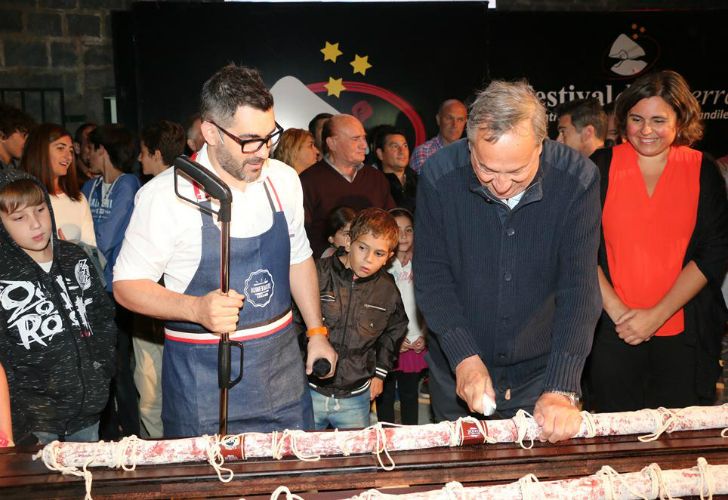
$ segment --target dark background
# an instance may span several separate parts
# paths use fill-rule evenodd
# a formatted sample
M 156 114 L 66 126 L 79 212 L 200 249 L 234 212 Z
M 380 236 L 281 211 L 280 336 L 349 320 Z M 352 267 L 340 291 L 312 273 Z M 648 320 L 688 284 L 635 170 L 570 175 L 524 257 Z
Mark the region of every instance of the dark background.
M 267 4 L 249 3 L 217 4 L 135 3 L 129 11 L 115 13 L 112 19 L 119 121 L 139 128 L 161 117 L 181 121 L 197 110 L 200 86 L 212 73 L 230 61 L 258 67 L 270 87 L 281 77 L 291 74 L 306 84 L 325 82 L 331 77 L 374 85 L 389 90 L 413 106 L 427 130 L 427 139 L 436 133 L 434 118 L 439 102 L 452 96 L 467 101 L 492 78 L 527 78 L 538 92 L 557 92 L 562 89 L 594 92 L 612 88 L 612 100 L 634 79 L 618 76 L 609 69 L 617 60 L 608 57 L 609 48 L 618 34 L 634 35 L 647 53 L 643 58 L 651 69 L 673 69 L 683 74 L 694 90 L 728 90 L 724 66 L 728 56 L 724 11 L 686 12 L 557 13 L 553 12 L 490 12 L 481 3 L 443 3 L 355 4 L 345 3 Z M 365 101 L 373 111 L 365 123 L 367 129 L 381 123 L 395 123 L 404 128 L 414 146 L 415 134 L 411 123 L 397 109 L 379 97 L 360 92 L 343 91 L 340 98 L 317 94 L 340 111 L 351 113 L 354 105 Z M 719 155 L 728 153 L 728 99 L 724 94 L 717 105 L 704 104 L 703 111 L 726 110 L 724 119 L 707 120 L 706 138 L 698 147 Z M 325 62 L 320 51 L 326 41 L 339 43 L 343 53 L 335 63 Z M 372 66 L 365 75 L 353 74 L 349 63 L 355 55 L 368 55 Z

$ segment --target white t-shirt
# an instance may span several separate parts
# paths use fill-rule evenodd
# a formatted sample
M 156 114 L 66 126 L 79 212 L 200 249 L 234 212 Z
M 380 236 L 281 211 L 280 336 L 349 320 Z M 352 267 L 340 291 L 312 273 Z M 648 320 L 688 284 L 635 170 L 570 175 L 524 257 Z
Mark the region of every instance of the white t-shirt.
M 163 275 L 167 289 L 183 293 L 195 274 L 201 255 L 201 229 L 202 221 L 199 208 L 177 197 L 174 190 L 174 168 L 169 168 L 150 181 L 137 192 L 134 210 L 114 270 L 114 281 L 147 279 L 157 282 Z M 267 231 L 273 224 L 273 213 L 266 194 L 263 181 L 269 177 L 283 207 L 287 222 L 291 246 L 290 265 L 297 264 L 309 258 L 312 253 L 304 228 L 304 216 L 302 188 L 296 171 L 280 161 L 268 159 L 258 180 L 248 184 L 244 192 L 231 187 L 233 198 L 230 232 L 232 237 L 253 237 Z M 184 196 L 193 200 L 197 199 L 192 184 L 180 177 L 177 187 Z M 196 162 L 212 170 L 205 145 L 197 154 Z M 211 243 L 219 252 L 219 241 Z M 276 204 L 275 194 L 271 191 L 271 196 Z M 218 209 L 217 205 L 213 200 L 213 208 Z
M 74 242 L 80 241 L 96 248 L 96 240 L 92 217 L 88 201 L 82 193 L 80 201 L 74 201 L 65 194 L 61 192 L 60 194 L 50 196 L 52 206 L 57 229 L 62 230 L 65 239 Z
M 394 258 L 388 272 L 392 275 L 401 295 L 402 301 L 409 320 L 408 329 L 406 337 L 408 341 L 413 342 L 419 337 L 424 335 L 423 329 L 424 323 L 421 316 L 418 312 L 416 307 L 412 268 L 412 260 L 406 266 L 402 266 L 398 259 Z

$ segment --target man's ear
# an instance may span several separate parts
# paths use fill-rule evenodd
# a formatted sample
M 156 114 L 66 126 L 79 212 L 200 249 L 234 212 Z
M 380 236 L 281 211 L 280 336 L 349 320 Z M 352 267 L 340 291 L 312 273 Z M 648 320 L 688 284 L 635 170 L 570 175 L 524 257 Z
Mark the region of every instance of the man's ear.
M 595 135 L 595 129 L 593 125 L 588 125 L 584 126 L 581 132 L 581 136 L 582 142 L 586 142 L 593 138 Z
M 375 153 L 377 157 L 380 161 L 383 160 L 383 154 L 381 149 L 379 148 L 378 147 L 375 151 Z
M 330 152 L 333 151 L 332 145 L 335 139 L 335 137 L 331 136 L 329 137 L 327 137 L 325 143 L 326 141 L 327 148 L 326 148 L 328 153 L 332 153 Z
M 162 158 L 161 152 L 158 148 L 157 150 L 155 150 L 152 156 L 152 158 L 156 161 L 161 163 L 163 159 Z
M 212 146 L 218 146 L 222 142 L 219 131 L 215 125 L 208 121 L 202 121 L 201 126 L 201 131 L 206 143 Z
M 438 129 L 440 125 L 440 116 L 438 112 L 435 117 L 436 119 L 436 124 L 438 125 Z

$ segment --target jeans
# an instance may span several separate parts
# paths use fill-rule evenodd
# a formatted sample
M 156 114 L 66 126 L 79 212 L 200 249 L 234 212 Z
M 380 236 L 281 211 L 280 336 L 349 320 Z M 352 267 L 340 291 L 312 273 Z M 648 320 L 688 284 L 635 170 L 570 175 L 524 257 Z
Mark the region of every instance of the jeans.
M 347 398 L 338 398 L 325 396 L 311 389 L 311 397 L 313 403 L 315 430 L 323 430 L 327 428 L 329 424 L 334 428 L 339 429 L 355 429 L 368 427 L 370 424 L 370 390 L 365 390 L 361 394 Z
M 60 440 L 66 442 L 95 442 L 99 440 L 98 432 L 99 430 L 99 421 L 86 428 L 80 430 L 72 434 L 65 435 L 61 435 L 45 432 L 32 432 L 38 438 L 39 444 L 44 445 L 56 440 Z

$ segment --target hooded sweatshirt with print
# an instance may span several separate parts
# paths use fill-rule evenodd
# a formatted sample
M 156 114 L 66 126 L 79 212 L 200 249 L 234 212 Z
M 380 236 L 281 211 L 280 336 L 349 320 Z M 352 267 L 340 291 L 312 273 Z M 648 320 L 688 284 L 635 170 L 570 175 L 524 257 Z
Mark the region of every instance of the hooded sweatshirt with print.
M 4 226 L 0 225 L 0 360 L 6 370 L 10 392 L 14 436 L 19 437 L 30 432 L 47 432 L 62 435 L 74 433 L 96 423 L 108 400 L 110 380 L 115 367 L 116 328 L 113 321 L 113 309 L 99 277 L 85 252 L 75 244 L 57 239 L 51 204 L 45 188 L 39 183 L 44 192 L 53 223 L 52 239 L 53 259 L 50 271 L 46 272 L 11 238 Z M 23 172 L 3 170 L 0 174 L 0 189 L 17 180 L 34 178 Z

